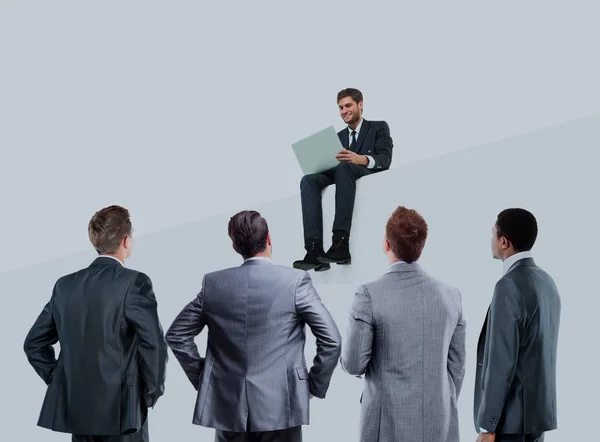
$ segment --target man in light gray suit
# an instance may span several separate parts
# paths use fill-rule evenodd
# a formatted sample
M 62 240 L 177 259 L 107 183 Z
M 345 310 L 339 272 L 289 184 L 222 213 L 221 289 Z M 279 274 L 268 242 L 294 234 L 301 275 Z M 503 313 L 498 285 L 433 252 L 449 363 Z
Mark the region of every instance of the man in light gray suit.
M 492 230 L 491 248 L 493 257 L 502 260 L 504 274 L 496 284 L 490 306 L 478 341 L 476 375 L 474 393 L 474 418 L 479 442 L 543 442 L 544 433 L 557 428 L 556 361 L 561 308 L 561 298 L 552 277 L 534 262 L 531 252 L 537 238 L 538 229 L 535 217 L 529 211 L 519 208 L 509 208 L 500 213 Z
M 387 221 L 383 248 L 391 265 L 389 271 L 378 279 L 360 287 L 353 299 L 341 362 L 342 368 L 352 375 L 365 375 L 360 422 L 360 442 L 459 442 L 457 402 L 465 374 L 465 335 L 466 323 L 463 317 L 461 295 L 458 289 L 449 286 L 428 275 L 417 262 L 425 245 L 428 229 L 426 222 L 416 211 L 399 206 Z
M 216 429 L 215 441 L 298 442 L 302 440 L 302 425 L 309 425 L 309 401 L 311 397 L 325 398 L 333 372 L 341 355 L 341 337 L 336 325 L 315 289 L 307 272 L 273 264 L 271 260 L 272 245 L 267 223 L 257 211 L 243 211 L 232 217 L 228 228 L 234 250 L 245 259 L 241 266 L 206 274 L 199 294 L 179 314 L 167 332 L 166 340 L 189 379 L 198 392 L 193 424 Z M 304 354 L 306 323 L 317 340 L 317 352 L 309 371 Z M 206 358 L 200 356 L 193 339 L 207 326 L 208 330 Z

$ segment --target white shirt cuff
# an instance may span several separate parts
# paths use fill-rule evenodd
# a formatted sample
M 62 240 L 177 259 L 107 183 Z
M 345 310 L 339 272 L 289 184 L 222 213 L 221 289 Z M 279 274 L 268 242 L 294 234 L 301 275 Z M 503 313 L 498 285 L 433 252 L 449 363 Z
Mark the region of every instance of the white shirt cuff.
M 480 432 L 483 433 L 488 433 L 490 432 L 482 428 L 480 428 Z
M 375 160 L 370 156 L 365 156 L 368 158 L 369 162 L 367 166 L 365 166 L 369 169 L 373 169 L 375 166 Z

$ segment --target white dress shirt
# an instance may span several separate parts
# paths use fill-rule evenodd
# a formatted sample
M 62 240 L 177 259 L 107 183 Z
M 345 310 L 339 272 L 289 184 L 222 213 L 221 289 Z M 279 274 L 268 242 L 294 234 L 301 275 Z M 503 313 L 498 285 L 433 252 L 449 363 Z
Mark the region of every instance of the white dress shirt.
M 373 169 L 375 166 L 375 161 L 373 157 L 366 155 L 367 158 L 369 162 L 367 166 L 365 166 L 369 169 Z M 360 122 L 354 131 L 356 132 L 355 136 L 358 144 L 358 139 L 361 127 L 362 127 L 363 120 L 362 117 Z M 352 143 L 352 134 L 353 130 L 349 127 L 348 126 L 349 140 L 349 147 Z
M 259 256 L 254 256 L 256 257 L 251 257 L 246 259 L 245 261 L 256 260 L 262 260 L 267 261 L 272 264 L 274 264 L 273 260 L 271 258 Z
M 514 263 L 522 259 L 532 257 L 532 253 L 529 251 L 522 251 L 524 252 L 519 252 L 507 258 L 503 261 L 503 273 L 506 274 L 506 273 Z
M 532 253 L 529 251 L 522 251 L 524 252 L 519 252 L 512 255 L 504 260 L 503 261 L 503 274 L 506 274 L 512 265 L 521 259 L 528 258 L 532 257 Z M 487 433 L 488 431 L 480 427 L 480 432 Z

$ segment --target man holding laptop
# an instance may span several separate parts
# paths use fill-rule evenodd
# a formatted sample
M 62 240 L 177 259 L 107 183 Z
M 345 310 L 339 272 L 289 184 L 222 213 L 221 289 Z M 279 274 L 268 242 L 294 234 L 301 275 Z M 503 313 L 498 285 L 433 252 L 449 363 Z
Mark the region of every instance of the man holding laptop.
M 362 117 L 363 105 L 363 97 L 360 90 L 349 88 L 339 92 L 337 98 L 341 117 L 348 126 L 336 134 L 339 139 L 335 140 L 333 127 L 324 130 L 293 145 L 293 148 L 305 174 L 300 183 L 306 256 L 292 265 L 297 269 L 323 271 L 330 269 L 330 263 L 351 264 L 349 240 L 356 190 L 356 180 L 366 175 L 389 169 L 392 159 L 393 144 L 388 124 L 384 121 L 367 121 Z M 336 184 L 335 207 L 332 244 L 326 254 L 323 246 L 322 193 L 325 187 Z

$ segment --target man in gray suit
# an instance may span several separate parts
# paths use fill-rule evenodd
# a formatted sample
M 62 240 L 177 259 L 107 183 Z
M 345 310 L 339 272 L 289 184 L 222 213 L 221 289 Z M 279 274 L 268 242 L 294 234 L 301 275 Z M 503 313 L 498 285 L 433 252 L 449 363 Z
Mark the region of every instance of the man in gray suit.
M 530 212 L 519 208 L 502 210 L 493 228 L 491 245 L 494 258 L 503 260 L 504 276 L 497 282 L 489 309 L 478 341 L 474 407 L 475 425 L 479 435 L 477 440 L 481 442 L 543 442 L 545 432 L 557 429 L 556 387 L 556 365 L 561 303 L 559 293 L 552 277 L 535 264 L 530 251 L 536 240 L 538 231 L 536 219 Z
M 257 211 L 242 211 L 231 218 L 228 229 L 234 248 L 245 260 L 241 266 L 206 274 L 199 294 L 179 314 L 167 332 L 166 340 L 198 394 L 193 423 L 216 429 L 215 441 L 298 442 L 302 440 L 302 425 L 309 424 L 309 399 L 313 396 L 324 399 L 341 352 L 341 339 L 337 326 L 316 291 L 306 271 L 276 265 L 271 261 L 272 245 L 267 223 Z M 306 323 L 317 340 L 317 353 L 309 371 L 304 354 Z M 208 331 L 206 358 L 200 356 L 193 339 L 207 326 Z
M 399 206 L 387 221 L 383 248 L 391 265 L 389 271 L 378 279 L 360 287 L 354 297 L 350 313 L 347 336 L 343 347 L 341 365 L 346 372 L 356 376 L 365 375 L 360 422 L 360 442 L 459 442 L 457 403 L 465 372 L 465 335 L 466 323 L 463 317 L 461 295 L 458 289 L 449 286 L 429 276 L 417 262 L 425 245 L 428 229 L 426 222 L 416 211 Z

